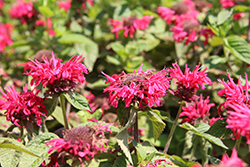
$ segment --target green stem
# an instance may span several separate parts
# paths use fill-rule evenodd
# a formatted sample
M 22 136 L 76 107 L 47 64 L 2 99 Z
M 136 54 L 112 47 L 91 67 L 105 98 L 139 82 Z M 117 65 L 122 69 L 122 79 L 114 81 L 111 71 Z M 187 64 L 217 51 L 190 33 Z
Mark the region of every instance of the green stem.
M 239 138 L 239 139 L 236 140 L 235 147 L 238 152 L 238 150 L 239 148 L 241 143 L 242 137 L 241 135 Z
M 69 129 L 67 118 L 65 106 L 65 100 L 63 95 L 61 92 L 60 97 L 60 101 L 63 115 L 65 129 L 69 130 L 67 129 Z
M 171 130 L 166 143 L 163 153 L 165 153 L 166 154 L 170 145 L 172 139 L 175 129 L 176 128 L 180 113 L 181 113 L 182 109 L 182 108 L 184 105 L 185 104 L 183 100 L 180 104 L 180 106 L 174 122 L 172 126 Z
M 198 136 L 195 136 L 195 139 L 192 150 L 191 149 L 191 153 L 189 161 L 192 161 L 193 157 L 197 147 L 198 143 Z
M 138 125 L 138 111 L 136 111 L 136 116 L 135 120 L 136 118 L 134 125 L 134 140 L 138 142 L 139 142 L 139 134 L 138 130 L 139 132 Z

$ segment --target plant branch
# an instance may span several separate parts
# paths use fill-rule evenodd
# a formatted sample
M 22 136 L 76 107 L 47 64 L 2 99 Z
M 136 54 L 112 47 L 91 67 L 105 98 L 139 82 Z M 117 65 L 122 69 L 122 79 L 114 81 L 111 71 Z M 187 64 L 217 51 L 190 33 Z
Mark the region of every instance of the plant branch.
M 67 129 L 68 131 L 69 127 L 68 124 L 66 111 L 65 106 L 65 99 L 62 93 L 60 95 L 60 101 L 63 115 L 65 129 Z

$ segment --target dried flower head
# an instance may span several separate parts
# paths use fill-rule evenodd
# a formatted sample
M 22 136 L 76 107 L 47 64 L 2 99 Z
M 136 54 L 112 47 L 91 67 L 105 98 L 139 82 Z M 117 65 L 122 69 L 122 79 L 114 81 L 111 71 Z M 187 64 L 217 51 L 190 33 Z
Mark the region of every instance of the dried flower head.
M 42 122 L 42 117 L 46 117 L 45 114 L 47 114 L 47 111 L 42 103 L 44 100 L 37 96 L 38 92 L 39 91 L 28 91 L 27 85 L 23 87 L 23 92 L 21 93 L 15 91 L 14 86 L 11 87 L 7 86 L 9 88 L 4 90 L 8 93 L 4 93 L 1 89 L 0 91 L 2 94 L 2 96 L 5 100 L 0 99 L 0 110 L 6 110 L 5 112 L 7 121 L 10 121 L 16 125 L 16 126 L 21 127 L 25 126 L 27 122 L 35 123 L 35 121 L 38 126 L 41 126 Z
M 70 60 L 65 62 L 66 63 L 60 63 L 63 61 L 60 59 L 55 58 L 54 54 L 52 52 L 52 57 L 49 61 L 47 57 L 43 57 L 44 62 L 40 62 L 37 60 L 32 61 L 30 58 L 29 69 L 31 69 L 23 74 L 30 75 L 34 78 L 31 81 L 31 85 L 39 86 L 37 85 L 42 84 L 43 88 L 47 87 L 48 89 L 45 94 L 46 95 L 52 95 L 65 91 L 72 91 L 75 87 L 75 86 L 78 82 L 82 84 L 84 83 L 85 79 L 84 74 L 81 73 L 83 73 L 88 74 L 88 70 L 81 62 L 85 59 L 81 56 L 73 56 Z
M 151 107 L 155 105 L 160 106 L 162 102 L 162 97 L 165 96 L 169 86 L 169 77 L 167 77 L 168 71 L 167 69 L 161 70 L 160 72 L 154 73 L 150 70 L 142 71 L 142 63 L 137 73 L 134 72 L 130 74 L 127 74 L 123 71 L 121 74 L 117 75 L 116 74 L 111 77 L 102 72 L 107 78 L 107 81 L 104 83 L 111 83 L 108 87 L 104 89 L 104 92 L 109 92 L 109 101 L 112 106 L 116 108 L 118 107 L 118 101 L 124 101 L 127 108 L 132 104 L 139 104 L 139 108 L 143 108 L 147 105 Z

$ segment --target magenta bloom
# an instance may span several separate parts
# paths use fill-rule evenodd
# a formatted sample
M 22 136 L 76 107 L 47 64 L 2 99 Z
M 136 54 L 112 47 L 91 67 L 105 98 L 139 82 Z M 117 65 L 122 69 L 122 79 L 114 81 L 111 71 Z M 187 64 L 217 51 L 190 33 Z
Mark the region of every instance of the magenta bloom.
M 34 78 L 31 81 L 31 85 L 39 86 L 37 85 L 42 84 L 43 88 L 47 87 L 49 89 L 46 93 L 49 95 L 53 95 L 54 93 L 58 93 L 64 91 L 69 91 L 74 89 L 76 84 L 79 83 L 83 84 L 85 80 L 84 74 L 81 73 L 83 73 L 88 74 L 88 70 L 81 62 L 85 59 L 81 56 L 73 56 L 70 60 L 65 62 L 66 63 L 60 63 L 63 61 L 60 59 L 55 58 L 54 54 L 52 52 L 52 58 L 48 61 L 47 57 L 43 57 L 43 59 L 44 63 L 37 60 L 34 60 L 34 61 L 30 59 L 29 67 L 30 71 L 27 71 L 23 74 L 30 75 Z
M 19 127 L 22 127 L 28 122 L 34 123 L 35 121 L 38 126 L 41 126 L 42 122 L 42 117 L 46 117 L 45 114 L 47 114 L 47 111 L 42 103 L 44 100 L 37 96 L 38 92 L 39 91 L 28 91 L 27 85 L 23 87 L 23 92 L 21 93 L 15 91 L 14 86 L 11 87 L 7 86 L 9 88 L 4 90 L 8 93 L 5 93 L 0 90 L 1 94 L 2 92 L 2 97 L 6 100 L 0 99 L 0 110 L 6 110 L 5 112 L 7 121 L 10 121 Z
M 223 8 L 227 8 L 231 7 L 235 5 L 237 5 L 237 3 L 233 0 L 220 0 L 220 2 Z
M 194 125 L 195 124 L 199 123 L 201 120 L 202 122 L 207 121 L 204 119 L 208 119 L 209 113 L 210 108 L 216 105 L 213 103 L 208 104 L 209 102 L 209 95 L 204 101 L 201 93 L 200 97 L 200 101 L 198 101 L 198 100 L 189 105 L 185 107 L 182 107 L 183 111 L 184 112 L 181 112 L 179 117 L 187 116 L 186 117 L 188 118 L 185 118 L 181 121 L 184 122 L 188 122 Z
M 59 2 L 59 8 L 63 9 L 67 12 L 71 7 L 71 4 L 72 0 L 66 0 L 68 1 L 63 1 Z
M 12 26 L 9 24 L 0 24 L 0 52 L 3 51 L 3 50 L 7 45 L 11 45 L 13 44 L 13 40 L 12 42 L 10 35 L 11 37 Z
M 239 104 L 233 103 L 235 104 L 229 104 L 230 109 L 228 109 L 227 114 L 228 112 L 228 116 L 226 122 L 229 124 L 225 127 L 228 128 L 229 128 L 233 131 L 233 135 L 235 136 L 235 139 L 238 139 L 240 135 L 243 136 L 245 136 L 247 139 L 247 144 L 250 144 L 250 110 L 248 106 L 244 104 Z
M 165 75 L 167 75 L 168 71 L 167 69 L 161 70 L 160 72 L 154 73 L 150 70 L 142 71 L 142 64 L 137 73 L 133 72 L 132 74 L 127 74 L 123 71 L 121 74 L 117 75 L 115 74 L 111 77 L 102 72 L 107 78 L 107 81 L 104 83 L 111 83 L 108 87 L 104 89 L 104 92 L 109 92 L 109 101 L 112 106 L 116 108 L 118 107 L 118 101 L 124 101 L 126 106 L 129 107 L 131 103 L 139 103 L 139 108 L 143 108 L 147 105 L 151 107 L 155 105 L 160 106 L 162 102 L 162 97 L 165 96 L 169 86 L 169 78 Z
M 245 162 L 238 157 L 236 149 L 234 148 L 232 151 L 231 157 L 229 158 L 230 157 L 226 154 L 225 153 L 222 157 L 221 163 L 220 161 L 219 166 L 227 167 L 225 166 L 232 167 L 245 167 L 247 166 Z
M 191 73 L 190 68 L 189 69 L 186 63 L 185 68 L 185 72 L 183 73 L 177 63 L 177 62 L 172 64 L 174 68 L 173 68 L 169 70 L 171 78 L 173 78 L 177 79 L 177 90 L 171 93 L 179 97 L 184 100 L 192 101 L 198 89 L 205 89 L 205 83 L 210 85 L 211 84 L 212 84 L 211 80 L 207 76 L 207 68 L 204 69 L 200 71 L 199 72 L 201 63 L 199 63 Z
M 53 150 L 57 150 L 57 157 L 52 157 L 51 161 L 58 164 L 58 160 L 61 156 L 64 159 L 68 157 L 72 158 L 74 162 L 79 160 L 81 162 L 81 166 L 83 167 L 83 161 L 88 160 L 88 161 L 94 158 L 95 155 L 100 153 L 101 152 L 106 150 L 108 146 L 107 143 L 108 140 L 105 138 L 104 131 L 109 131 L 108 127 L 107 126 L 111 124 L 107 124 L 103 126 L 100 124 L 96 124 L 98 125 L 88 126 L 81 126 L 73 128 L 69 130 L 65 133 L 63 138 L 52 139 L 45 144 L 49 145 L 53 145 L 52 146 L 48 151 L 49 155 Z
M 10 16 L 13 18 L 20 19 L 22 23 L 23 24 L 27 23 L 28 19 L 29 21 L 30 19 L 38 14 L 34 7 L 33 8 L 33 4 L 30 0 L 30 2 L 26 2 L 23 0 L 18 0 L 16 4 L 15 3 L 10 11 Z
M 217 80 L 222 84 L 223 84 L 225 88 L 221 89 L 223 90 L 218 91 L 218 95 L 226 97 L 226 101 L 219 105 L 218 109 L 219 115 L 222 111 L 222 107 L 226 109 L 229 103 L 230 104 L 234 103 L 239 104 L 243 104 L 241 103 L 249 104 L 248 100 L 249 98 L 248 89 L 249 91 L 249 86 L 247 77 L 247 73 L 245 73 L 245 75 L 246 81 L 244 86 L 242 85 L 240 79 L 241 81 L 241 75 L 238 80 L 238 85 L 235 84 L 232 78 L 231 78 L 229 73 L 227 73 L 229 79 L 226 83 L 223 78 L 223 80 Z
M 4 4 L 3 0 L 0 0 L 0 11 L 1 9 L 4 5 Z
M 130 16 L 132 17 L 123 18 L 123 21 L 111 19 L 108 20 L 110 20 L 109 25 L 110 23 L 113 27 L 113 29 L 111 31 L 113 34 L 114 32 L 117 39 L 119 37 L 118 34 L 119 31 L 124 30 L 124 33 L 123 33 L 126 38 L 128 37 L 128 34 L 132 39 L 136 30 L 136 29 L 143 30 L 147 29 L 153 16 L 144 16 L 138 20 L 136 16 Z
M 50 18 L 46 18 L 48 19 L 46 21 L 42 20 L 36 20 L 35 24 L 38 26 L 45 26 L 46 30 L 45 28 L 45 31 L 48 31 L 49 36 L 55 36 L 56 35 L 54 30 L 53 29 L 52 22 Z

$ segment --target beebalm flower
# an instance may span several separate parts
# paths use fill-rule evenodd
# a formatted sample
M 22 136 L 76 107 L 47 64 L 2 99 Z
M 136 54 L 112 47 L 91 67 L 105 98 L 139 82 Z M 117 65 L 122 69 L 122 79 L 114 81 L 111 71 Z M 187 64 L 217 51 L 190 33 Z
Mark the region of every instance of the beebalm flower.
M 240 104 L 244 103 L 247 104 L 249 103 L 249 92 L 248 94 L 249 87 L 247 75 L 247 73 L 245 73 L 245 75 L 246 81 L 244 87 L 241 83 L 241 76 L 239 76 L 238 83 L 238 85 L 236 85 L 232 78 L 231 78 L 229 73 L 227 73 L 229 80 L 228 79 L 225 83 L 224 79 L 222 80 L 217 80 L 226 88 L 224 88 L 219 91 L 218 90 L 218 95 L 224 97 L 222 96 L 226 97 L 226 101 L 219 105 L 218 109 L 219 115 L 222 111 L 222 107 L 226 109 L 228 105 L 233 103 Z
M 54 54 L 52 52 L 52 57 L 49 61 L 46 56 L 43 59 L 44 62 L 39 62 L 38 60 L 34 60 L 34 61 L 30 59 L 29 67 L 29 71 L 27 71 L 23 74 L 30 75 L 34 78 L 31 81 L 31 85 L 39 86 L 37 85 L 42 84 L 43 88 L 47 87 L 48 89 L 45 94 L 48 95 L 54 95 L 55 93 L 59 93 L 65 91 L 70 91 L 74 89 L 76 84 L 79 83 L 83 84 L 85 80 L 85 77 L 83 73 L 88 74 L 88 71 L 86 67 L 81 62 L 85 59 L 81 56 L 73 56 L 70 60 L 65 62 L 66 63 L 62 63 L 62 59 L 55 58 Z
M 6 24 L 6 23 L 4 24 L 0 24 L 0 52 L 3 51 L 6 46 L 14 44 L 13 43 L 13 40 L 12 42 L 10 35 L 11 37 L 12 27 L 10 24 Z
M 71 4 L 72 0 L 66 0 L 68 1 L 64 1 L 58 2 L 59 6 L 59 8 L 63 9 L 67 12 L 71 7 Z
M 105 138 L 104 131 L 109 131 L 111 132 L 109 128 L 107 126 L 111 124 L 101 125 L 100 123 L 95 125 L 89 126 L 87 126 L 89 125 L 76 127 L 66 131 L 63 138 L 59 138 L 53 139 L 47 142 L 46 145 L 52 145 L 52 146 L 48 151 L 49 154 L 54 151 L 57 151 L 52 154 L 53 155 L 54 154 L 58 156 L 51 156 L 51 162 L 55 163 L 49 165 L 53 166 L 56 164 L 58 164 L 58 160 L 61 158 L 65 160 L 65 158 L 69 157 L 70 158 L 74 161 L 80 161 L 82 167 L 83 167 L 83 162 L 85 161 L 89 161 L 94 158 L 94 156 L 108 149 L 107 141 L 109 141 Z
M 241 136 L 245 136 L 247 140 L 247 144 L 250 144 L 250 110 L 248 106 L 243 103 L 241 104 L 234 103 L 232 104 L 228 104 L 229 108 L 227 111 L 228 116 L 226 122 L 229 124 L 225 126 L 227 127 L 225 128 L 230 128 L 233 132 L 234 138 L 237 139 Z
M 153 16 L 150 16 L 146 15 L 139 19 L 138 20 L 136 16 L 126 17 L 128 18 L 123 18 L 123 21 L 111 19 L 109 19 L 109 25 L 110 23 L 113 27 L 114 28 L 110 31 L 113 33 L 115 33 L 115 37 L 117 38 L 119 37 L 118 34 L 119 31 L 124 30 L 124 33 L 123 33 L 126 38 L 128 37 L 128 34 L 132 39 L 134 36 L 134 32 L 135 34 L 136 29 L 143 30 L 147 29 Z
M 26 2 L 23 0 L 18 0 L 16 4 L 13 5 L 12 9 L 10 9 L 10 15 L 12 18 L 21 19 L 19 20 L 23 23 L 21 24 L 26 24 L 28 20 L 29 20 L 36 16 L 38 13 L 34 7 L 32 2 L 30 1 L 31 2 Z
M 18 92 L 15 91 L 14 86 L 10 87 L 8 86 L 7 85 L 8 89 L 5 89 L 6 93 L 0 90 L 4 99 L 0 99 L 0 110 L 6 110 L 5 112 L 7 121 L 10 121 L 19 127 L 22 127 L 28 122 L 34 123 L 35 121 L 38 126 L 41 126 L 42 122 L 42 117 L 46 117 L 47 111 L 42 103 L 45 100 L 36 95 L 40 92 L 35 90 L 33 91 L 28 91 L 27 85 L 23 87 L 23 91 L 22 93 Z
M 222 167 L 227 167 L 225 166 L 231 167 L 229 166 L 234 167 L 245 167 L 247 166 L 245 162 L 238 157 L 237 152 L 235 148 L 233 148 L 232 153 L 230 159 L 229 156 L 226 154 L 225 153 L 222 157 L 222 159 L 219 164 L 219 167 L 221 166 Z
M 183 111 L 184 112 L 181 112 L 179 117 L 187 116 L 186 117 L 188 118 L 185 118 L 181 121 L 184 122 L 188 122 L 192 124 L 196 124 L 199 123 L 200 119 L 202 121 L 207 121 L 203 119 L 208 119 L 209 113 L 210 108 L 216 105 L 213 103 L 208 104 L 209 102 L 209 95 L 204 101 L 201 93 L 200 98 L 199 102 L 198 100 L 194 102 L 194 101 L 190 104 L 185 107 L 182 107 Z
M 137 73 L 134 72 L 130 74 L 127 74 L 123 71 L 120 75 L 115 74 L 111 77 L 106 74 L 102 72 L 102 74 L 107 77 L 107 81 L 104 83 L 111 83 L 108 87 L 103 90 L 109 93 L 109 101 L 112 106 L 116 108 L 118 107 L 118 101 L 124 101 L 127 108 L 130 104 L 134 104 L 139 103 L 139 108 L 143 108 L 147 105 L 151 107 L 155 105 L 160 106 L 162 102 L 162 98 L 166 93 L 168 89 L 169 85 L 168 69 L 162 70 L 156 73 L 153 73 L 154 70 L 150 70 L 142 71 L 142 63 Z
M 172 64 L 173 66 L 174 67 L 169 70 L 171 78 L 175 78 L 177 81 L 177 90 L 175 91 L 171 91 L 171 93 L 180 98 L 183 100 L 190 101 L 197 100 L 197 98 L 196 93 L 198 89 L 205 89 L 205 83 L 210 85 L 211 84 L 212 84 L 211 80 L 207 76 L 207 66 L 205 69 L 201 70 L 200 69 L 201 63 L 198 64 L 193 71 L 193 72 L 190 71 L 190 67 L 189 69 L 186 63 L 185 68 L 184 74 L 181 70 L 177 63 L 177 62 Z

